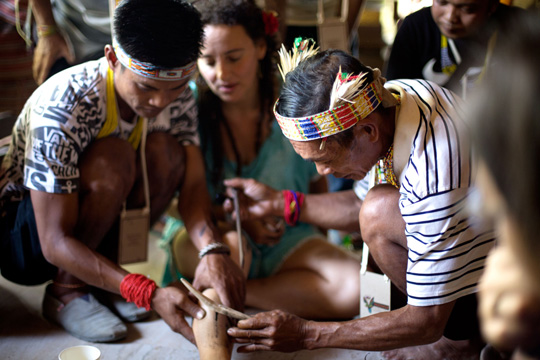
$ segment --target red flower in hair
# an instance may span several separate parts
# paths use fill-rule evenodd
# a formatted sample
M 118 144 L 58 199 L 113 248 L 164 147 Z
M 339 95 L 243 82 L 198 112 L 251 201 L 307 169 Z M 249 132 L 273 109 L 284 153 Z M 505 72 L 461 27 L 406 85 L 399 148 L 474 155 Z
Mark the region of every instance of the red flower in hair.
M 268 35 L 274 35 L 278 30 L 279 26 L 279 22 L 277 18 L 277 13 L 274 11 L 263 11 L 262 13 L 265 26 L 265 34 Z

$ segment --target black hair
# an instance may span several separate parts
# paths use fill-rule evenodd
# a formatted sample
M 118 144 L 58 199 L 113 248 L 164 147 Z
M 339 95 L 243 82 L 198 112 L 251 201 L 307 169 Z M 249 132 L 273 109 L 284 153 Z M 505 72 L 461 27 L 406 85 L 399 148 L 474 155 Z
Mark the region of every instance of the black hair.
M 331 91 L 340 67 L 342 72 L 353 74 L 367 73 L 366 79 L 367 83 L 373 82 L 373 70 L 363 64 L 356 58 L 340 50 L 334 50 L 330 49 L 316 54 L 304 60 L 292 71 L 287 74 L 281 92 L 276 110 L 280 115 L 288 117 L 302 117 L 326 111 L 329 107 Z M 331 137 L 327 140 L 336 141 L 343 146 L 349 146 L 353 139 L 352 127 Z
M 242 26 L 248 35 L 255 42 L 263 39 L 266 43 L 267 49 L 262 61 L 260 59 L 259 94 L 261 107 L 256 142 L 256 154 L 259 150 L 262 142 L 263 126 L 271 127 L 271 122 L 267 119 L 273 119 L 272 108 L 275 99 L 276 75 L 277 34 L 266 34 L 262 9 L 257 6 L 253 0 L 199 0 L 194 4 L 201 13 L 203 25 L 222 25 L 233 26 L 238 25 Z M 204 152 L 211 148 L 213 164 L 207 164 L 207 168 L 211 173 L 211 180 L 215 187 L 219 187 L 222 181 L 223 165 L 223 140 L 221 136 L 220 125 L 223 124 L 235 152 L 238 177 L 241 173 L 241 160 L 228 124 L 221 111 L 221 101 L 206 85 L 200 76 L 197 82 L 201 90 L 199 105 L 201 144 Z
M 170 69 L 180 67 L 197 60 L 200 54 L 203 36 L 203 29 L 199 12 L 188 2 L 180 0 L 123 0 L 115 10 L 113 26 L 115 38 L 127 54 L 137 60 L 150 63 L 161 68 Z
M 540 253 L 540 188 L 537 183 L 540 176 L 540 103 L 537 98 L 540 93 L 540 20 L 536 14 L 525 14 L 508 26 L 509 31 L 498 32 L 497 48 L 480 89 L 476 94 L 471 119 L 471 123 L 476 146 L 507 206 L 509 214 L 516 222 L 522 232 L 521 247 L 526 251 L 521 254 L 531 268 L 535 267 L 540 275 L 540 267 L 534 255 Z

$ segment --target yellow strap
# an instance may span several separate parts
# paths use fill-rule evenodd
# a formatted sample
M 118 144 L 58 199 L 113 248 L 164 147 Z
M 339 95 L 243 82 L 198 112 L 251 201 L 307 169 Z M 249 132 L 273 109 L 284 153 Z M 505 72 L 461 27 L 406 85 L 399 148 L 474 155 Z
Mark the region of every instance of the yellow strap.
M 441 34 L 441 48 L 446 48 L 448 47 L 448 43 L 447 39 L 445 35 Z
M 457 70 L 457 66 L 454 62 L 452 65 L 442 67 L 442 57 L 441 59 L 441 69 L 443 73 L 449 76 L 450 76 Z M 442 34 L 441 35 L 441 51 L 446 48 L 447 55 L 450 60 L 450 54 L 448 50 L 448 40 L 446 36 Z
M 477 83 L 481 81 L 485 75 L 486 71 L 492 56 L 494 49 L 496 45 L 497 37 L 498 35 L 496 30 L 488 41 L 488 45 L 484 62 L 481 72 L 477 79 Z M 442 69 L 445 74 L 452 75 L 457 68 L 456 64 L 452 65 Z M 448 39 L 441 33 L 441 48 L 448 48 Z
M 114 85 L 113 72 L 109 67 L 107 73 L 106 84 L 107 106 L 107 116 L 104 124 L 97 137 L 98 139 L 106 137 L 112 134 L 118 126 L 118 117 L 116 109 L 116 102 Z M 128 142 L 132 145 L 134 149 L 137 149 L 140 143 L 142 135 L 142 118 L 139 117 L 136 125 L 129 137 Z

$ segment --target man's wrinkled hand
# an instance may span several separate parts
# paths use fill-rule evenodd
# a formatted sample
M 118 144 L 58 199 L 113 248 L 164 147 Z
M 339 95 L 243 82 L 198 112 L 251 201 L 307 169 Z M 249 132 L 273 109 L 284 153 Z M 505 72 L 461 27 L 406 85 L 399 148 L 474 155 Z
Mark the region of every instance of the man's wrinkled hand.
M 241 220 L 247 220 L 260 219 L 275 214 L 277 208 L 280 216 L 283 208 L 283 197 L 281 192 L 270 187 L 253 179 L 234 178 L 225 180 L 224 183 L 227 187 L 227 195 L 231 198 L 233 197 L 232 188 L 237 189 L 239 194 L 240 216 Z M 229 199 L 224 202 L 223 207 L 226 212 L 232 213 L 233 218 L 236 218 L 233 202 Z
M 279 310 L 270 311 L 257 314 L 250 319 L 239 321 L 236 327 L 228 328 L 228 335 L 234 338 L 234 341 L 241 344 L 247 344 L 239 347 L 238 352 L 272 351 L 289 352 L 297 351 L 305 348 L 305 330 L 307 321 L 296 316 Z

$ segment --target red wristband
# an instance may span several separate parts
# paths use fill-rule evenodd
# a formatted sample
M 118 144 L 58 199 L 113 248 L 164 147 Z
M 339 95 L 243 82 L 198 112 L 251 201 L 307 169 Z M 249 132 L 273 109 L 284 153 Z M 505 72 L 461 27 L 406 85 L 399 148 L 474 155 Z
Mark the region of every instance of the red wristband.
M 284 198 L 284 219 L 288 225 L 293 226 L 297 223 L 300 217 L 301 206 L 302 206 L 304 199 L 304 194 L 300 192 L 294 192 L 290 190 L 284 190 L 282 191 Z
M 128 274 L 121 280 L 120 288 L 121 296 L 125 298 L 129 302 L 134 302 L 137 307 L 144 307 L 147 311 L 151 309 L 151 302 L 152 296 L 157 286 L 155 282 L 144 275 L 138 274 Z

